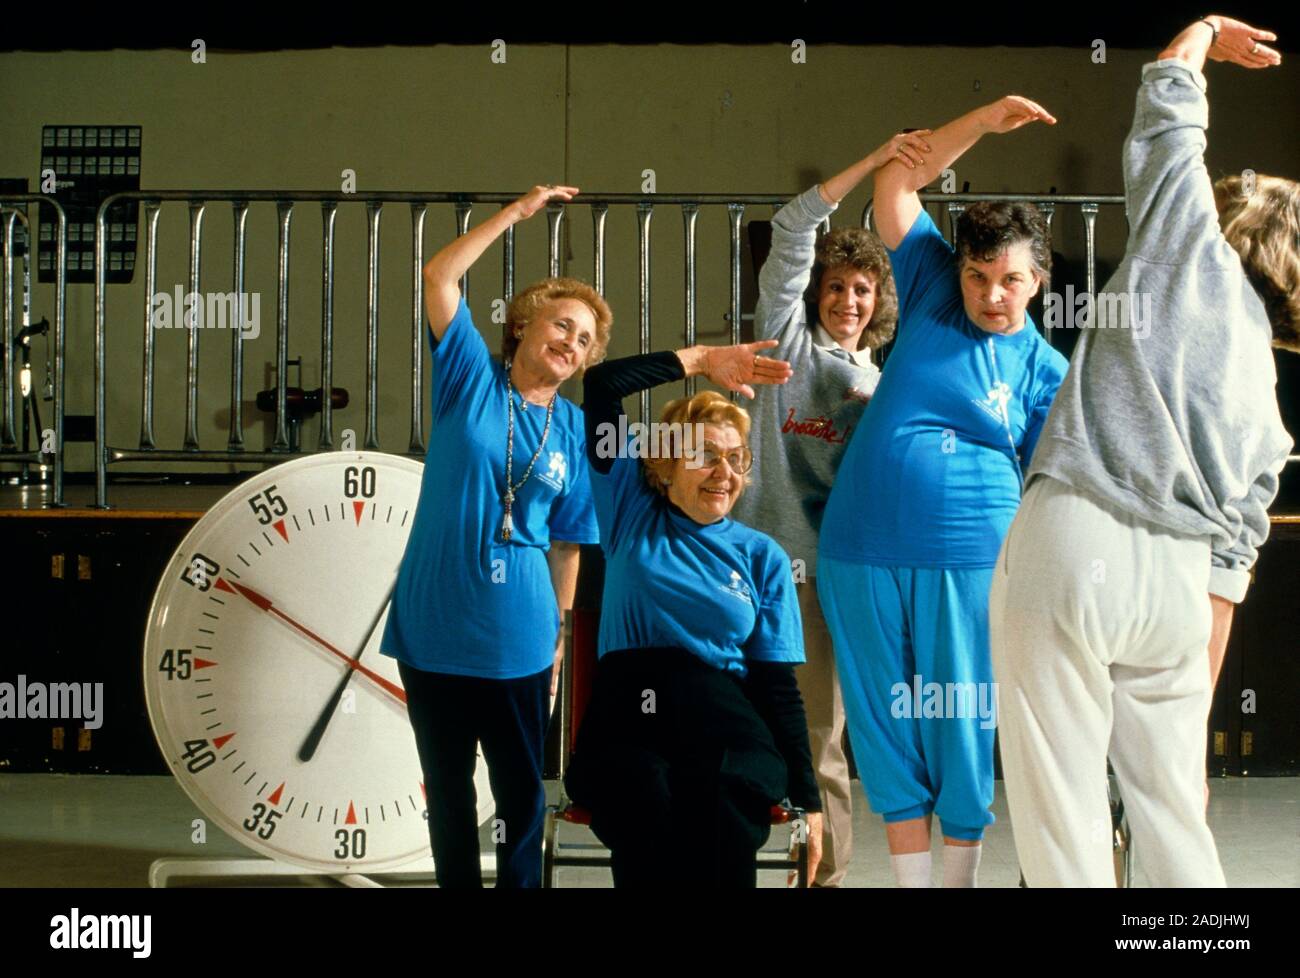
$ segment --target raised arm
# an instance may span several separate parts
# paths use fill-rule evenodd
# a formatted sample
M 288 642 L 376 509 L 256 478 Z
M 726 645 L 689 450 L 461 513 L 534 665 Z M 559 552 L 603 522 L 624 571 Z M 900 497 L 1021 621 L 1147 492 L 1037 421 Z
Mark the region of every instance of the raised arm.
M 985 134 L 1009 132 L 1037 119 L 1055 125 L 1056 119 L 1037 103 L 1017 95 L 1009 95 L 995 102 L 967 113 L 933 132 L 927 139 L 931 149 L 920 166 L 905 162 L 897 156 L 882 167 L 875 180 L 873 206 L 877 232 L 888 249 L 897 249 L 921 211 L 918 191 L 933 181 Z
M 910 166 L 920 166 L 929 147 L 925 140 L 928 130 L 918 130 L 911 133 L 896 135 L 856 163 L 785 204 L 773 217 L 771 249 L 759 275 L 759 296 L 755 314 L 755 336 L 760 339 L 773 338 L 790 320 L 795 308 L 801 306 L 814 264 L 817 228 L 834 210 L 840 201 L 869 175 L 891 159 L 898 158 Z
M 865 177 L 883 167 L 886 163 L 896 159 L 910 169 L 923 166 L 932 148 L 926 139 L 933 133 L 928 129 L 918 129 L 896 134 L 865 157 L 824 182 L 819 188 L 824 201 L 831 205 L 837 204 L 861 183 Z
M 645 389 L 688 377 L 701 375 L 718 385 L 751 398 L 755 396 L 751 384 L 784 384 L 792 374 L 789 363 L 761 356 L 759 351 L 777 346 L 776 340 L 768 340 L 726 347 L 695 346 L 672 352 L 665 351 L 607 361 L 586 371 L 583 377 L 584 412 L 588 458 L 594 470 L 601 475 L 607 473 L 614 462 L 600 447 L 610 445 L 607 432 L 617 430 L 624 398 Z
M 1276 40 L 1276 35 L 1270 31 L 1254 28 L 1243 22 L 1218 15 L 1209 15 L 1185 27 L 1158 56 L 1158 60 L 1176 58 L 1186 62 L 1197 71 L 1202 70 L 1207 56 L 1214 61 L 1226 61 L 1252 68 L 1262 68 L 1280 64 L 1281 56 L 1277 51 L 1258 42 Z
M 459 281 L 493 242 L 510 226 L 534 215 L 552 199 L 569 201 L 580 191 L 575 187 L 548 185 L 537 187 L 499 211 L 487 220 L 458 237 L 443 248 L 426 263 L 423 270 L 424 295 L 426 312 L 435 340 L 441 340 L 457 309 L 460 299 Z
M 1161 262 L 1194 261 L 1198 244 L 1216 240 L 1219 233 L 1218 213 L 1213 197 L 1212 182 L 1204 161 L 1209 113 L 1202 70 L 1206 57 L 1256 68 L 1279 64 L 1281 56 L 1258 41 L 1275 35 L 1228 18 L 1213 16 L 1189 24 L 1160 54 L 1158 60 L 1143 67 L 1132 127 L 1124 143 L 1123 158 L 1126 212 L 1131 227 L 1127 251 L 1134 256 Z

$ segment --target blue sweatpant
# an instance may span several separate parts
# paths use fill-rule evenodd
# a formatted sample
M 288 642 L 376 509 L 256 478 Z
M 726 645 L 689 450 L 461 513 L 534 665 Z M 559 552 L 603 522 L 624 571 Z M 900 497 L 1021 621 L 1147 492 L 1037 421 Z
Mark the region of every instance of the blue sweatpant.
M 891 823 L 937 814 L 945 837 L 977 841 L 994 818 L 989 810 L 993 797 L 993 746 L 997 711 L 988 638 L 988 604 L 993 568 L 963 569 L 885 567 L 819 558 L 818 592 L 831 634 L 855 760 L 872 810 Z

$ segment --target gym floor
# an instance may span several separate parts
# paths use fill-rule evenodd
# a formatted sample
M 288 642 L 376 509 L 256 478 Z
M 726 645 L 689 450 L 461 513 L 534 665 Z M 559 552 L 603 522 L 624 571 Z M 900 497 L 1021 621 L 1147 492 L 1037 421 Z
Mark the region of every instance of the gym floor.
M 74 887 L 147 886 L 150 863 L 163 857 L 201 858 L 250 857 L 251 852 L 210 822 L 206 846 L 191 843 L 191 820 L 201 815 L 171 777 L 21 774 L 0 775 L 0 887 Z M 1212 780 L 1209 817 L 1230 887 L 1300 887 L 1300 778 L 1221 778 Z M 888 887 L 894 885 L 882 825 L 868 810 L 859 782 L 853 782 L 855 853 L 845 884 L 850 887 Z M 1018 883 L 1018 869 L 1001 781 L 997 783 L 993 811 L 998 819 L 986 834 L 979 874 L 981 887 L 1015 887 Z M 608 887 L 612 883 L 607 869 L 560 868 L 556 885 L 574 887 Z M 562 825 L 560 842 L 595 843 L 588 829 Z M 335 885 L 332 881 L 291 876 L 261 882 L 265 885 Z M 1147 886 L 1139 848 L 1134 855 L 1134 885 Z M 760 886 L 784 886 L 782 872 L 760 873 Z M 769 847 L 783 843 L 787 831 L 775 829 Z M 245 877 L 222 880 L 224 885 L 258 883 Z M 491 853 L 486 825 L 481 837 L 482 852 Z M 689 843 L 689 832 L 682 835 L 684 849 Z M 936 880 L 941 871 L 936 851 Z

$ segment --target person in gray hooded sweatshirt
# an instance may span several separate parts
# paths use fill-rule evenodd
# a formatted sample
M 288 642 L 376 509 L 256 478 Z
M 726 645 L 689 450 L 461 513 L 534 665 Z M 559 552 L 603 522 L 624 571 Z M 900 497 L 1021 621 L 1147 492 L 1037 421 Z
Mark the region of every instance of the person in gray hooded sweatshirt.
M 1125 257 L 1096 305 L 1096 319 L 1082 335 L 1033 457 L 1023 502 L 1004 542 L 990 593 L 990 638 L 999 695 L 999 728 L 1006 790 L 1019 861 L 1029 886 L 1114 886 L 1105 771 L 1108 751 L 1129 816 L 1135 847 L 1154 886 L 1223 886 L 1225 880 L 1203 805 L 1207 716 L 1232 604 L 1243 599 L 1292 442 L 1280 419 L 1272 345 L 1300 352 L 1300 185 L 1275 177 L 1230 178 L 1212 186 L 1203 158 L 1208 124 L 1204 58 L 1261 68 L 1280 63 L 1269 32 L 1214 15 L 1189 25 L 1142 73 L 1133 125 L 1122 152 L 1129 235 Z

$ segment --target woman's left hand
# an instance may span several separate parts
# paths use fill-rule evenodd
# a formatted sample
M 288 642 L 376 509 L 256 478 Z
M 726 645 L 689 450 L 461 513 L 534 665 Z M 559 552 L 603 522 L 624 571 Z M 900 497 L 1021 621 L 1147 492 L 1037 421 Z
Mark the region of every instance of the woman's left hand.
M 763 340 L 752 343 L 721 347 L 701 347 L 702 355 L 698 368 L 693 372 L 702 374 L 712 382 L 726 389 L 740 393 L 752 400 L 757 395 L 750 384 L 785 384 L 794 373 L 788 362 L 761 356 L 759 351 L 773 348 L 780 344 L 775 340 Z
M 526 220 L 541 210 L 552 200 L 570 201 L 580 192 L 578 187 L 549 184 L 536 186 L 511 204 L 517 221 Z
M 1249 68 L 1263 68 L 1281 64 L 1281 55 L 1275 50 L 1259 41 L 1276 41 L 1276 34 L 1267 30 L 1255 28 L 1245 22 L 1222 16 L 1212 15 L 1218 29 L 1217 40 L 1209 49 L 1208 56 L 1210 60 L 1237 64 Z
M 981 125 L 986 131 L 999 134 L 1007 133 L 1035 121 L 1041 121 L 1053 126 L 1058 120 L 1038 103 L 1018 95 L 1008 95 L 977 110 L 977 117 Z

